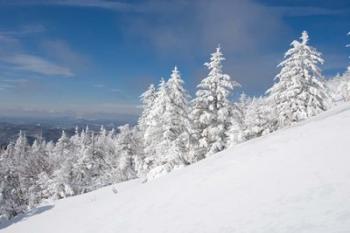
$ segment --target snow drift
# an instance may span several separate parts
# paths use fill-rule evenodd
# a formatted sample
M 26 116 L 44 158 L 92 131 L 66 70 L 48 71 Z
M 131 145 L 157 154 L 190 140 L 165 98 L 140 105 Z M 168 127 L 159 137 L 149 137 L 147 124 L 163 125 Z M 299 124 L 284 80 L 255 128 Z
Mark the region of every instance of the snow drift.
M 102 232 L 107 233 L 138 233 L 142 232 L 157 233 L 223 233 L 227 232 L 248 233 L 350 233 L 350 104 L 341 106 L 295 126 L 239 145 L 194 164 L 147 183 L 137 180 L 122 183 L 114 187 L 108 187 L 86 194 L 65 199 L 55 202 L 53 206 L 45 206 L 38 208 L 25 216 L 19 216 L 10 222 L 0 224 L 1 232 L 26 233 L 59 233 L 63 232 L 86 233 Z

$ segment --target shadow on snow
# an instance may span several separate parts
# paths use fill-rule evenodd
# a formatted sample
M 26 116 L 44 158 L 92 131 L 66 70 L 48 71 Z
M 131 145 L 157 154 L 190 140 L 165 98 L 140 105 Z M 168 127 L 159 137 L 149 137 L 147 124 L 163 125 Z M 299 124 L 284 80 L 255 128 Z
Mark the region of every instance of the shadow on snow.
M 26 213 L 20 214 L 9 220 L 0 219 L 0 230 L 6 228 L 11 225 L 17 223 L 21 221 L 25 221 L 28 218 L 35 215 L 40 214 L 44 212 L 53 208 L 55 206 L 53 205 L 47 205 L 39 207 L 38 207 L 31 210 Z

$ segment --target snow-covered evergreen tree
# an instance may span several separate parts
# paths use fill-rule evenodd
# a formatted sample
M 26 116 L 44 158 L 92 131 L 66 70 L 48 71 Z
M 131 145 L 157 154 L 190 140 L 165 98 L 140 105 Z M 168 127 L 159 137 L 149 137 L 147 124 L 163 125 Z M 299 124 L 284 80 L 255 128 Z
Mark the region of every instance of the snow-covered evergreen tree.
M 340 78 L 339 82 L 338 87 L 335 91 L 338 95 L 340 95 L 343 101 L 350 101 L 350 71 L 348 68 L 348 71 L 343 74 Z
M 14 144 L 12 143 L 7 146 L 6 151 L 1 155 L 0 162 L 0 217 L 11 218 L 18 214 L 23 212 L 27 209 L 28 203 L 26 196 L 26 194 L 22 188 L 20 181 L 20 177 L 19 173 L 16 168 L 17 164 L 13 158 Z
M 301 41 L 294 40 L 291 44 L 292 48 L 287 51 L 285 55 L 285 60 L 279 64 L 281 71 L 276 77 L 277 82 L 267 92 L 272 100 L 273 99 L 278 119 L 279 128 L 315 115 L 327 109 L 329 105 L 330 98 L 327 89 L 324 84 L 320 69 L 317 64 L 323 64 L 323 60 L 320 53 L 314 48 L 308 45 L 309 37 L 305 30 L 300 37 Z
M 96 137 L 94 133 L 87 130 L 82 132 L 83 137 L 80 140 L 82 144 L 79 145 L 76 156 L 76 161 L 72 161 L 74 162 L 71 172 L 72 173 L 71 178 L 72 188 L 75 194 L 79 194 L 88 192 L 103 186 L 99 186 L 96 181 L 101 175 L 100 173 L 102 169 L 101 167 L 104 160 L 104 154 L 96 150 Z
M 232 146 L 236 144 L 240 143 L 246 140 L 247 139 L 245 136 L 244 132 L 246 128 L 246 123 L 245 121 L 248 107 L 251 101 L 251 99 L 244 93 L 243 92 L 240 96 L 239 101 L 233 104 L 233 109 L 234 109 L 232 118 L 231 125 L 228 132 L 229 139 L 228 146 Z
M 146 157 L 145 152 L 148 146 L 146 143 L 146 132 L 149 132 L 149 127 L 152 126 L 150 122 L 150 114 L 157 96 L 157 91 L 154 85 L 152 83 L 148 88 L 140 97 L 142 105 L 142 111 L 141 115 L 138 120 L 137 129 L 134 135 L 136 143 L 136 153 L 137 155 L 135 163 L 135 169 L 138 175 L 144 177 L 147 172 L 148 172 L 148 168 L 149 164 L 144 162 Z M 150 158 L 150 156 L 147 157 Z
M 228 132 L 232 124 L 233 109 L 229 99 L 231 93 L 234 88 L 239 85 L 236 81 L 232 80 L 229 75 L 223 73 L 222 68 L 222 63 L 225 59 L 221 51 L 220 47 L 218 47 L 215 52 L 211 55 L 210 62 L 205 64 L 209 70 L 208 76 L 202 80 L 198 86 L 198 90 L 196 93 L 196 97 L 193 101 L 192 111 L 191 116 L 194 128 L 195 134 L 194 133 L 195 140 L 198 140 L 198 145 L 193 149 L 195 150 L 194 155 L 200 159 L 207 155 L 213 154 L 222 150 L 227 146 L 228 140 Z
M 22 131 L 20 131 L 17 139 L 13 149 L 13 154 L 14 152 L 13 158 L 17 164 L 18 164 L 22 163 L 20 162 L 26 159 L 26 155 L 27 156 L 30 149 L 25 133 Z
M 59 166 L 62 161 L 68 156 L 69 152 L 69 148 L 71 147 L 71 143 L 64 130 L 63 129 L 61 136 L 58 140 L 53 150 L 53 158 L 57 162 L 59 162 L 55 165 Z
M 73 150 L 74 146 L 63 130 L 62 135 L 58 140 L 54 148 L 52 158 L 54 162 L 55 160 L 56 167 L 54 167 L 54 171 L 52 177 L 52 181 L 48 182 L 47 187 L 46 193 L 51 197 L 55 199 L 58 199 L 74 195 L 72 180 L 72 172 L 73 166 L 76 160 L 76 152 L 77 151 Z
M 157 96 L 157 92 L 156 89 L 152 83 L 149 87 L 140 97 L 142 104 L 142 108 L 143 110 L 141 115 L 138 121 L 138 126 L 141 131 L 144 132 L 149 124 L 147 120 L 155 100 Z
M 28 203 L 27 194 L 24 189 L 21 188 L 21 183 L 19 175 L 13 167 L 8 167 L 13 165 L 1 160 L 0 171 L 0 217 L 11 218 L 17 215 L 17 214 L 25 212 L 28 208 Z
M 118 156 L 118 160 L 116 161 L 118 164 L 117 168 L 117 172 L 115 172 L 116 178 L 115 182 L 118 182 L 136 178 L 135 160 L 136 158 L 136 143 L 134 134 L 136 130 L 131 129 L 129 125 L 127 124 L 122 126 L 118 127 L 119 131 L 115 141 L 116 145 L 116 153 Z
M 327 81 L 327 85 L 330 91 L 330 93 L 335 102 L 350 101 L 350 66 L 349 64 L 346 70 L 343 74 L 339 74 L 339 73 L 334 77 L 328 80 Z M 350 44 L 347 44 L 346 47 L 350 47 Z M 350 32 L 346 34 L 350 37 Z
M 117 154 L 116 150 L 117 146 L 115 140 L 116 135 L 114 129 L 108 131 L 103 127 L 101 127 L 100 131 L 95 140 L 93 152 L 94 152 L 93 160 L 95 164 L 92 166 L 96 179 L 94 179 L 94 184 L 92 189 L 95 189 L 96 187 L 100 187 L 118 182 L 113 174 L 113 172 L 116 166 Z
M 162 79 L 156 94 L 156 98 L 148 115 L 147 123 L 149 124 L 145 131 L 144 137 L 145 149 L 145 164 L 148 170 L 161 166 L 164 168 L 156 168 L 156 170 L 169 171 L 178 166 L 182 166 L 188 163 L 188 153 L 190 134 L 189 106 L 188 101 L 189 96 L 184 88 L 184 83 L 176 66 L 171 74 L 170 79 L 166 82 Z
M 166 110 L 163 117 L 165 125 L 164 134 L 164 139 L 165 143 L 168 147 L 167 155 L 165 159 L 167 163 L 171 163 L 173 167 L 174 166 L 179 165 L 183 165 L 187 163 L 186 159 L 186 155 L 188 150 L 188 146 L 190 134 L 189 105 L 188 101 L 189 97 L 184 87 L 184 82 L 181 77 L 180 73 L 175 65 L 170 78 L 167 82 L 166 85 L 169 102 L 166 107 Z
M 47 146 L 46 142 L 41 138 L 36 139 L 32 145 L 30 153 L 28 155 L 27 161 L 25 165 L 25 176 L 24 176 L 30 185 L 28 189 L 29 197 L 29 206 L 31 208 L 40 203 L 43 198 L 42 194 L 43 190 L 41 186 L 38 184 L 39 174 L 44 174 L 49 175 L 52 173 L 53 161 L 50 160 L 49 154 L 46 148 Z
M 257 98 L 253 97 L 247 106 L 245 114 L 244 123 L 245 124 L 244 137 L 247 140 L 267 134 L 272 132 L 276 130 L 276 116 L 274 111 L 273 104 L 268 98 L 261 97 Z
M 20 131 L 19 135 L 15 143 L 10 143 L 7 148 L 5 152 L 0 159 L 0 187 L 1 195 L 0 215 L 9 218 L 13 217 L 18 214 L 24 212 L 28 209 L 29 205 L 29 194 L 28 190 L 31 186 L 30 182 L 27 178 L 26 173 L 29 172 L 26 168 L 27 168 L 27 157 L 30 151 L 30 147 L 28 143 L 24 132 Z
M 157 97 L 154 102 L 153 106 L 147 118 L 148 126 L 144 133 L 145 152 L 146 156 L 145 161 L 145 166 L 151 168 L 158 165 L 158 162 L 161 161 L 161 156 L 165 154 L 167 145 L 164 144 L 164 125 L 165 127 L 164 119 L 164 115 L 166 111 L 166 107 L 169 103 L 169 97 L 168 99 L 166 84 L 163 78 L 162 78 L 159 85 L 157 92 Z
M 145 152 L 145 146 L 144 135 L 144 131 L 141 131 L 138 126 L 137 126 L 133 128 L 133 137 L 135 141 L 135 156 L 134 160 L 135 164 L 135 170 L 137 177 L 145 177 L 147 172 L 148 172 L 148 166 L 145 162 L 146 155 Z

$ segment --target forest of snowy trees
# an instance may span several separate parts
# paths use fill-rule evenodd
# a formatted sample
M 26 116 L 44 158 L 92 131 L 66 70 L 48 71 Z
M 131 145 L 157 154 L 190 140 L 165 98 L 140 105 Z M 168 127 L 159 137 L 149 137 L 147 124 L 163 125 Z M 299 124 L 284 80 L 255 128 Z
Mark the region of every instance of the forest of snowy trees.
M 308 33 L 304 31 L 299 39 L 292 42 L 291 47 L 285 54 L 284 59 L 278 66 L 281 71 L 276 75 L 274 85 L 266 91 L 266 95 L 259 97 L 250 97 L 244 94 L 236 101 L 232 101 L 232 93 L 241 85 L 224 72 L 223 63 L 225 59 L 220 46 L 212 53 L 209 61 L 205 63 L 208 73 L 198 85 L 194 98 L 192 100 L 184 87 L 184 82 L 178 68 L 174 67 L 168 80 L 161 79 L 157 87 L 152 84 L 141 96 L 143 110 L 136 126 L 124 125 L 115 130 L 107 131 L 103 126 L 98 133 L 87 129 L 76 129 L 75 135 L 68 137 L 64 131 L 57 142 L 47 142 L 42 138 L 36 139 L 32 145 L 28 143 L 24 132 L 20 132 L 17 140 L 0 151 L 0 217 L 10 218 L 38 205 L 45 200 L 63 198 L 88 192 L 112 184 L 136 178 L 140 178 L 147 181 L 205 158 L 236 144 L 267 134 L 309 118 L 327 110 L 339 102 L 350 101 L 350 68 L 343 74 L 329 80 L 325 80 L 319 67 L 324 61 L 319 52 L 309 45 Z

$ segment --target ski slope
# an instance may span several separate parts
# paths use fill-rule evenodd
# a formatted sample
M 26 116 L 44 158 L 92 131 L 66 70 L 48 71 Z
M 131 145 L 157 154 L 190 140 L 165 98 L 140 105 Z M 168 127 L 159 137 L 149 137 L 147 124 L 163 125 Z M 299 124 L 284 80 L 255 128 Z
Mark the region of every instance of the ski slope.
M 4 223 L 0 224 L 0 232 L 9 233 L 162 233 L 350 233 L 350 104 L 343 105 L 310 120 L 297 125 L 257 139 L 251 140 L 187 167 L 146 183 L 136 180 L 116 185 L 117 192 L 113 192 L 113 187 L 108 187 L 86 194 L 58 201 L 52 206 L 44 206 L 35 210 L 31 213 L 13 220 L 12 224 Z

